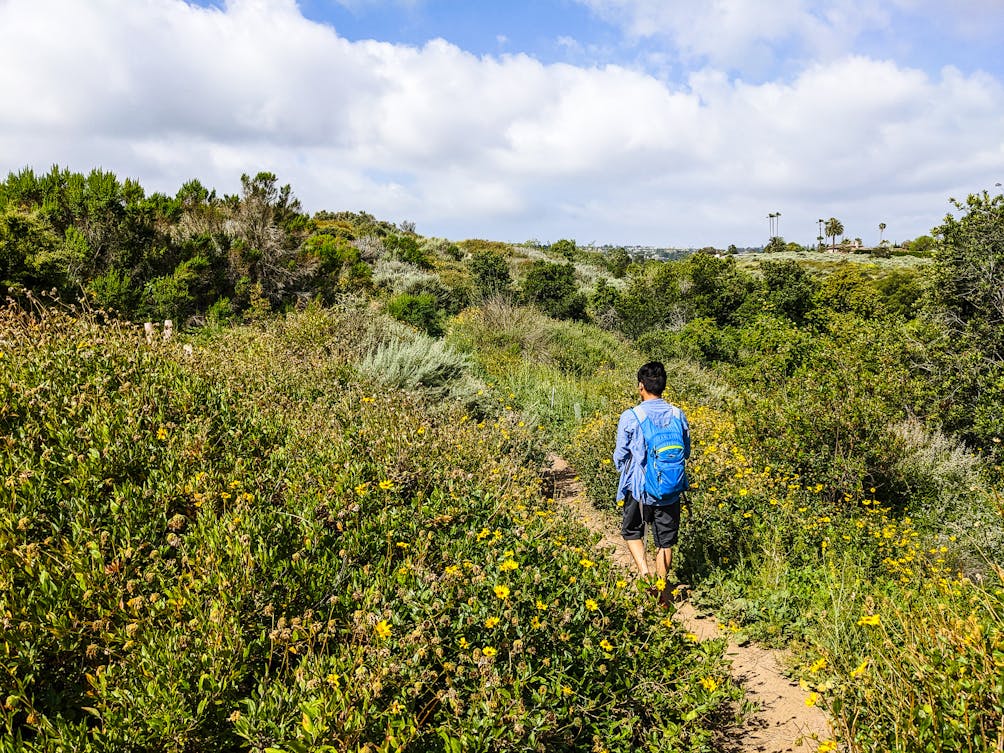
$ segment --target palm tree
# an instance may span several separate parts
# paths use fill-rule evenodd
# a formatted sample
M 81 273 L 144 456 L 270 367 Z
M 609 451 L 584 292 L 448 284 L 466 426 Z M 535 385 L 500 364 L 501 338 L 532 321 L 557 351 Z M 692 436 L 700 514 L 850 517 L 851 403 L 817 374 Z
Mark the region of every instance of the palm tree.
M 838 235 L 842 235 L 844 231 L 844 227 L 840 221 L 835 217 L 831 217 L 826 223 L 825 230 L 826 235 L 832 238 L 831 248 L 835 248 L 836 236 Z
M 887 227 L 886 223 L 882 222 L 880 224 L 879 222 L 880 238 L 879 245 L 882 245 L 883 241 L 882 239 L 883 237 L 884 231 Z
M 768 214 L 769 226 L 769 240 L 771 240 L 779 235 L 779 219 L 782 213 L 778 212 Z

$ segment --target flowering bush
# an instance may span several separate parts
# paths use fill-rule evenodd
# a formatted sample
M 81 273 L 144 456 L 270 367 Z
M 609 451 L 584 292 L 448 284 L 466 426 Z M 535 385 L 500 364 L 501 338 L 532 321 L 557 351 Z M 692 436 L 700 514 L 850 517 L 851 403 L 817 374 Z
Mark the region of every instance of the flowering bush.
M 591 547 L 593 540 L 540 493 L 540 433 L 511 410 L 480 421 L 457 406 L 357 382 L 349 363 L 369 346 L 333 313 L 309 310 L 257 328 L 206 332 L 187 357 L 179 343 L 142 344 L 139 333 L 126 326 L 53 313 L 37 318 L 10 308 L 0 313 L 0 432 L 8 450 L 0 456 L 0 474 L 10 499 L 0 512 L 0 613 L 4 639 L 0 647 L 0 750 L 573 750 L 709 750 L 737 695 L 721 662 L 722 643 L 694 646 Z

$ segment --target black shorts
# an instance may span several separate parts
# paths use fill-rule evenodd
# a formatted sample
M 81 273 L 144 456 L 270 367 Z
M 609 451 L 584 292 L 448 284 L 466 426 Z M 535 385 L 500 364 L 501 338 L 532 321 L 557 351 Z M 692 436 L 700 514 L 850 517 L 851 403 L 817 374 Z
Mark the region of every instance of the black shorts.
M 656 547 L 663 549 L 674 546 L 678 538 L 681 505 L 679 501 L 668 505 L 656 505 L 640 504 L 629 492 L 625 494 L 624 502 L 621 533 L 624 540 L 635 540 L 644 539 L 646 523 L 650 525 Z

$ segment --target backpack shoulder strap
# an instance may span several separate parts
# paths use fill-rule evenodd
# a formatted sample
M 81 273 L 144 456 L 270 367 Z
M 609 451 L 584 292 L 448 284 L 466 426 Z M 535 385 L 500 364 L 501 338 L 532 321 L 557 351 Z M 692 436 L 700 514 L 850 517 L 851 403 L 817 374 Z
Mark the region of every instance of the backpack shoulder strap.
M 648 417 L 644 409 L 640 405 L 636 408 L 631 408 L 631 409 L 639 423 L 639 426 L 648 444 L 649 438 L 652 429 L 651 422 L 648 422 Z

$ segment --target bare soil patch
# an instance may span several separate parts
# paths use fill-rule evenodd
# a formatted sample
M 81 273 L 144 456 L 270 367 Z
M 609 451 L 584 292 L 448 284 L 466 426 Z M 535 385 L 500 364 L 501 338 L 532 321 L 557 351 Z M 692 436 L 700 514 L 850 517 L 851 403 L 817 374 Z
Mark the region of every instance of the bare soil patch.
M 819 708 L 805 705 L 809 694 L 782 673 L 786 656 L 784 652 L 749 644 L 740 645 L 729 638 L 725 657 L 730 660 L 732 675 L 746 690 L 747 698 L 758 710 L 724 742 L 724 750 L 734 753 L 808 753 L 817 749 L 820 742 L 833 738 L 826 714 Z M 574 472 L 562 458 L 552 455 L 550 459 L 549 490 L 556 503 L 601 537 L 598 547 L 606 552 L 613 561 L 628 572 L 634 573 L 634 564 L 612 517 L 590 504 Z M 722 630 L 714 616 L 700 613 L 685 597 L 678 605 L 674 617 L 684 629 L 705 640 L 729 634 Z

